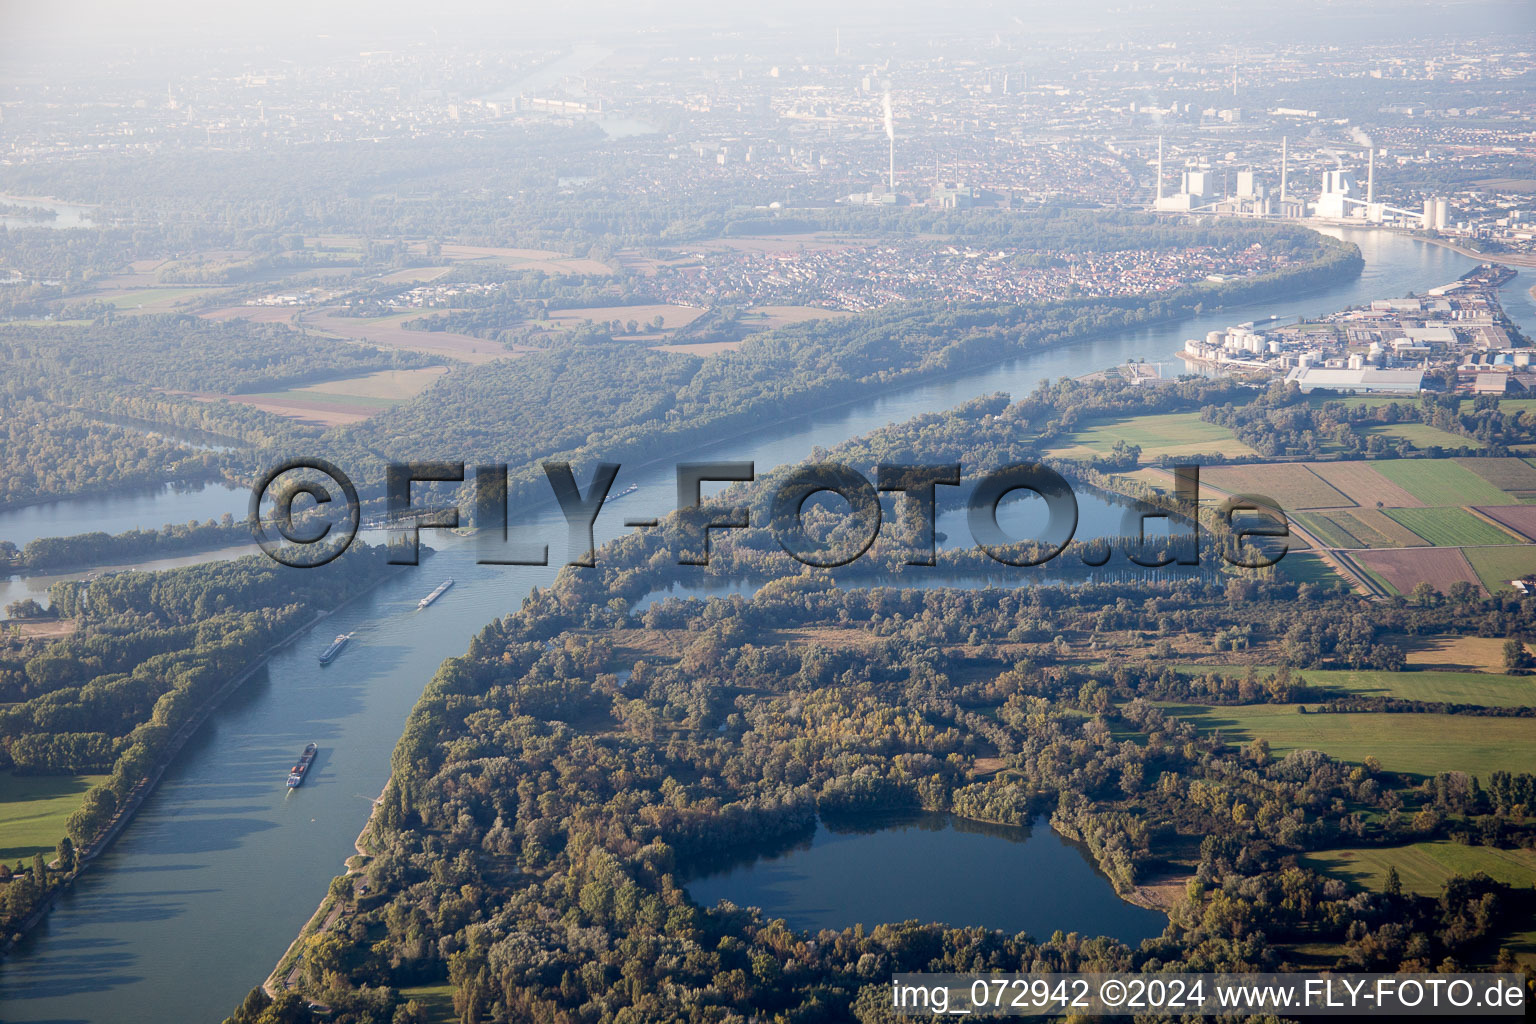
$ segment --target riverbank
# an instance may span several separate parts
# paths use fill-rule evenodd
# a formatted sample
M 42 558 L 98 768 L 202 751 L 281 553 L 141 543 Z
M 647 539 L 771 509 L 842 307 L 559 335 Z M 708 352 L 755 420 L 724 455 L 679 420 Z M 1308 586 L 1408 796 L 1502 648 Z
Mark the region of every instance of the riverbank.
M 268 997 L 275 999 L 284 991 L 296 988 L 297 976 L 302 967 L 302 947 L 315 935 L 325 933 L 335 924 L 346 908 L 333 891 L 329 891 L 278 960 L 261 986 Z M 391 781 L 386 778 L 385 785 L 373 802 L 372 808 L 354 843 L 355 854 L 345 860 L 346 872 L 337 878 L 351 878 L 360 874 L 372 856 L 364 846 L 365 840 L 376 818 L 379 807 Z M 352 886 L 352 898 L 354 902 L 363 890 L 355 880 Z
M 274 655 L 293 644 L 298 638 L 321 622 L 377 588 L 387 577 L 380 573 L 379 578 L 331 609 L 319 612 L 307 622 L 296 627 L 262 652 L 252 664 L 215 691 L 189 719 L 167 740 L 164 754 L 130 792 L 107 825 L 77 853 L 77 867 L 51 891 L 39 907 L 0 943 L 0 960 L 8 955 L 23 938 L 46 919 L 58 900 L 119 837 L 154 790 L 183 747 L 225 701 L 267 664 Z
M 1405 236 L 1453 251 L 1459 254 L 1481 262 L 1502 264 L 1508 266 L 1526 268 L 1536 268 L 1536 256 L 1529 256 L 1521 254 L 1493 254 L 1480 252 L 1449 239 L 1426 236 L 1403 232 Z M 1532 288 L 1532 295 L 1536 299 L 1536 287 Z

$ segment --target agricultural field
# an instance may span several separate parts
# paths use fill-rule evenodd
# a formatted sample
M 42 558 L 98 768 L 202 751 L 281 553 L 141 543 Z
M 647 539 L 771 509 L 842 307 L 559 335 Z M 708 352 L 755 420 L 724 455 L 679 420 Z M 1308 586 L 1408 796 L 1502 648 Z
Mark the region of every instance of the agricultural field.
M 1492 592 L 1513 590 L 1509 580 L 1527 577 L 1536 576 L 1536 545 L 1524 545 L 1515 547 L 1469 549 L 1465 553 L 1471 566 L 1485 587 Z
M 1334 877 L 1377 891 L 1384 890 L 1389 868 L 1395 867 L 1404 890 L 1427 896 L 1439 896 L 1446 880 L 1455 875 L 1469 875 L 1482 872 L 1499 881 L 1526 889 L 1536 880 L 1536 851 L 1503 849 L 1462 844 L 1449 840 L 1437 840 L 1395 847 L 1350 848 L 1306 853 L 1300 858 L 1306 865 Z
M 1319 514 L 1293 513 L 1292 516 L 1296 523 L 1331 548 L 1360 548 L 1372 546 L 1366 541 L 1357 536 L 1344 524 L 1332 517 Z
M 1452 635 L 1428 635 L 1402 638 L 1401 644 L 1405 650 L 1407 665 L 1417 668 L 1459 672 L 1477 672 L 1500 674 L 1504 672 L 1503 650 L 1504 638 Z
M 1372 550 L 1352 552 L 1351 557 L 1392 589 L 1404 595 L 1409 594 L 1419 582 L 1427 582 L 1442 592 L 1448 590 L 1451 584 L 1460 580 L 1479 585 L 1483 581 L 1460 549 L 1447 547 L 1431 548 Z
M 1392 548 L 1425 545 L 1424 540 L 1380 510 L 1356 508 L 1307 513 L 1296 513 L 1295 517 L 1300 525 L 1332 547 L 1343 548 Z
M 1421 545 L 1424 540 L 1383 511 L 1375 508 L 1358 508 L 1326 514 L 1349 525 L 1350 533 L 1370 541 L 1369 546 L 1389 547 Z
M 856 315 L 848 311 L 806 306 L 786 306 L 764 305 L 749 308 L 740 315 L 740 321 L 746 325 L 767 329 L 819 319 L 838 318 Z
M 1230 456 L 1255 455 L 1254 451 L 1235 437 L 1227 428 L 1206 422 L 1196 412 L 1123 417 L 1092 423 L 1067 436 L 1061 446 L 1047 453 L 1051 456 L 1085 460 L 1109 453 L 1117 440 L 1141 446 L 1143 459 L 1155 458 L 1160 455 L 1179 456 L 1206 454 L 1220 454 Z
M 165 287 L 123 292 L 104 292 L 90 296 L 106 302 L 125 312 L 144 313 L 168 312 L 183 304 L 217 290 L 209 287 Z
M 1374 424 L 1363 428 L 1360 433 L 1368 437 L 1378 435 L 1394 447 L 1400 440 L 1407 440 L 1414 448 L 1425 450 L 1435 447 L 1451 449 L 1487 447 L 1485 443 L 1462 435 L 1452 433 L 1424 424 L 1413 422 L 1403 422 L 1394 424 Z
M 1414 398 L 1401 395 L 1354 395 L 1344 396 L 1315 392 L 1308 396 L 1308 404 L 1313 408 L 1320 408 L 1331 403 L 1340 403 L 1349 408 L 1374 408 L 1396 404 L 1414 408 L 1419 407 L 1419 402 Z
M 408 268 L 383 275 L 378 278 L 380 283 L 397 284 L 405 283 L 416 284 L 430 282 L 446 274 L 451 268 L 447 266 Z
M 301 422 L 324 426 L 332 426 L 360 421 L 419 394 L 446 372 L 446 367 L 426 367 L 421 369 L 384 371 L 275 392 L 228 395 L 198 395 L 199 400 L 223 399 L 247 405 Z
M 1346 581 L 1318 555 L 1303 552 L 1287 554 L 1277 567 L 1282 575 L 1299 583 L 1308 583 L 1325 586 L 1344 585 Z
M 243 319 L 258 323 L 291 323 L 303 307 L 291 306 L 249 306 L 243 305 L 218 307 L 201 311 L 197 315 L 210 320 L 223 321 Z
M 1453 460 L 1405 459 L 1386 459 L 1372 463 L 1377 472 L 1409 492 L 1427 506 L 1499 505 L 1516 503 L 1511 496 Z
M 10 772 L 0 773 L 0 844 L 0 861 L 11 863 L 40 851 L 50 857 L 59 840 L 66 834 L 65 822 L 70 814 L 80 807 L 83 794 L 92 786 L 105 779 L 106 775 L 75 775 L 17 776 Z
M 324 309 L 304 314 L 299 322 L 302 327 L 349 340 L 365 341 L 376 346 L 420 352 L 447 357 L 469 363 L 482 363 L 515 355 L 498 343 L 467 335 L 445 332 L 407 330 L 401 324 L 403 320 L 421 317 L 421 310 L 375 318 L 362 318 L 337 316 Z
M 1511 458 L 1462 458 L 1454 461 L 1470 470 L 1489 483 L 1518 499 L 1536 498 L 1536 468 L 1523 459 Z
M 1513 676 L 1480 672 L 1462 672 L 1429 670 L 1394 672 L 1371 670 L 1305 670 L 1299 674 L 1314 686 L 1339 693 L 1370 697 L 1392 697 L 1407 700 L 1499 707 L 1517 707 L 1536 706 L 1536 676 Z
M 1232 493 L 1261 494 L 1275 498 L 1287 509 L 1337 508 L 1354 504 L 1350 499 L 1302 465 L 1286 463 L 1209 467 L 1202 470 L 1202 481 Z
M 1374 508 L 1378 502 L 1387 507 L 1418 507 L 1424 504 L 1410 492 L 1389 480 L 1376 470 L 1376 464 L 1359 461 L 1305 464 L 1313 473 L 1344 494 L 1354 503 L 1364 508 Z
M 443 244 L 440 248 L 440 258 L 453 262 L 468 261 L 480 261 L 495 262 L 515 271 L 528 271 L 539 270 L 551 275 L 612 275 L 612 269 L 599 261 L 546 250 L 475 246 L 456 244 Z M 424 244 L 420 244 L 413 251 L 426 252 Z
M 1476 511 L 1498 522 L 1505 527 L 1531 540 L 1536 542 L 1536 505 L 1520 505 L 1516 506 L 1477 506 Z
M 1436 546 L 1478 546 L 1518 544 L 1521 540 L 1463 508 L 1410 508 L 1386 510 L 1386 515 Z
M 1167 713 L 1189 721 L 1205 732 L 1219 731 L 1226 742 L 1243 743 L 1263 737 L 1277 757 L 1296 749 L 1316 749 L 1344 761 L 1360 764 L 1366 756 L 1376 756 L 1387 771 L 1423 776 L 1450 771 L 1465 771 L 1487 780 L 1493 771 L 1536 772 L 1536 719 L 1412 713 L 1300 713 L 1298 705 L 1262 705 L 1211 707 L 1200 705 L 1166 705 Z

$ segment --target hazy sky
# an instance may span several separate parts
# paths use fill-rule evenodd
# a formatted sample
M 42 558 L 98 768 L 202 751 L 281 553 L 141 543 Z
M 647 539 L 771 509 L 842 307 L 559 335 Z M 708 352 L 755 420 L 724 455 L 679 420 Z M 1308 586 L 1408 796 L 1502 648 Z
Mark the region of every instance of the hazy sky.
M 588 0 L 490 3 L 483 0 L 263 0 L 246 3 L 210 3 L 205 0 L 0 0 L 0 63 L 79 62 L 86 67 L 97 55 L 167 53 L 195 59 L 200 52 L 264 48 L 302 53 L 325 49 L 352 52 L 428 39 L 481 44 L 532 45 L 586 37 L 613 41 L 632 32 L 674 33 L 683 44 L 724 32 L 816 39 L 842 26 L 846 40 L 867 33 L 891 37 L 915 30 L 970 28 L 1012 34 L 1164 29 L 1172 34 L 1202 29 L 1261 44 L 1265 38 L 1354 40 L 1435 31 L 1457 34 L 1536 32 L 1536 1 L 1514 0 L 1253 0 L 1236 5 L 1227 0 L 997 0 L 965 3 L 901 0 L 791 0 L 743 3 L 730 0 Z

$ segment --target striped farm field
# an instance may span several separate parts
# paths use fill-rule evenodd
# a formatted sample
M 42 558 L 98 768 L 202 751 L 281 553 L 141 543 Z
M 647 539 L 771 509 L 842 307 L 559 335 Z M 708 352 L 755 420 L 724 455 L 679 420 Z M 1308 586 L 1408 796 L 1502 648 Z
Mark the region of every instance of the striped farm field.
M 1455 461 L 1494 486 L 1518 498 L 1536 497 L 1536 467 L 1519 458 L 1460 458 Z
M 1414 532 L 1435 546 L 1450 547 L 1519 544 L 1521 540 L 1463 508 L 1386 509 L 1386 515 Z
M 1457 580 L 1480 585 L 1481 579 L 1460 549 L 1451 547 L 1371 550 L 1352 552 L 1350 556 L 1401 594 L 1408 595 L 1419 582 L 1426 582 L 1443 593 Z
M 1202 480 L 1231 493 L 1264 495 L 1274 498 L 1286 509 L 1335 508 L 1355 504 L 1349 498 L 1313 473 L 1304 465 L 1288 463 L 1209 467 L 1202 470 Z
M 1496 505 L 1517 503 L 1511 496 L 1455 461 L 1439 459 L 1392 459 L 1378 461 L 1372 464 L 1380 474 L 1408 491 L 1426 506 Z
M 1330 516 L 1320 513 L 1309 513 L 1299 512 L 1292 515 L 1300 526 L 1332 548 L 1359 548 L 1372 546 L 1363 541 L 1345 526 Z
M 1303 527 L 1322 539 L 1331 547 L 1348 548 L 1393 548 L 1409 546 L 1422 546 L 1427 542 L 1379 509 L 1350 508 L 1296 514 L 1296 519 Z
M 1480 506 L 1476 511 L 1497 521 L 1502 525 L 1536 542 L 1536 505 L 1516 505 L 1514 506 Z
M 1326 482 L 1349 497 L 1353 503 L 1363 507 L 1375 507 L 1378 502 L 1387 507 L 1418 507 L 1425 504 L 1407 490 L 1389 480 L 1378 472 L 1375 463 L 1360 461 L 1346 461 L 1331 463 L 1308 463 L 1306 467 Z
M 1424 543 L 1419 536 L 1382 510 L 1374 508 L 1357 508 L 1329 514 L 1353 521 L 1350 532 L 1361 537 L 1379 538 L 1380 542 L 1372 541 L 1369 546 L 1380 547 L 1418 546 Z

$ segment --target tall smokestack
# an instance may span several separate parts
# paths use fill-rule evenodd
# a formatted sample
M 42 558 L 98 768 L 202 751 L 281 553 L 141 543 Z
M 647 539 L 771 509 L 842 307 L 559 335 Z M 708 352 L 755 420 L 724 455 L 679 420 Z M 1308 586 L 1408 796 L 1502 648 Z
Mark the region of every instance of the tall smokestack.
M 1282 137 L 1282 168 L 1280 188 L 1280 198 L 1282 204 L 1286 201 L 1287 193 L 1288 153 L 1288 138 Z M 1282 206 L 1282 215 L 1284 214 L 1283 205 Z
M 1374 146 L 1369 150 L 1368 167 L 1367 204 L 1374 203 Z
M 1157 172 L 1156 199 L 1160 202 L 1164 197 L 1164 165 L 1163 138 L 1160 134 L 1158 147 Z
M 890 91 L 885 91 L 883 98 L 884 127 L 888 138 L 889 146 L 889 166 L 888 187 L 894 193 L 894 127 L 893 112 Z

